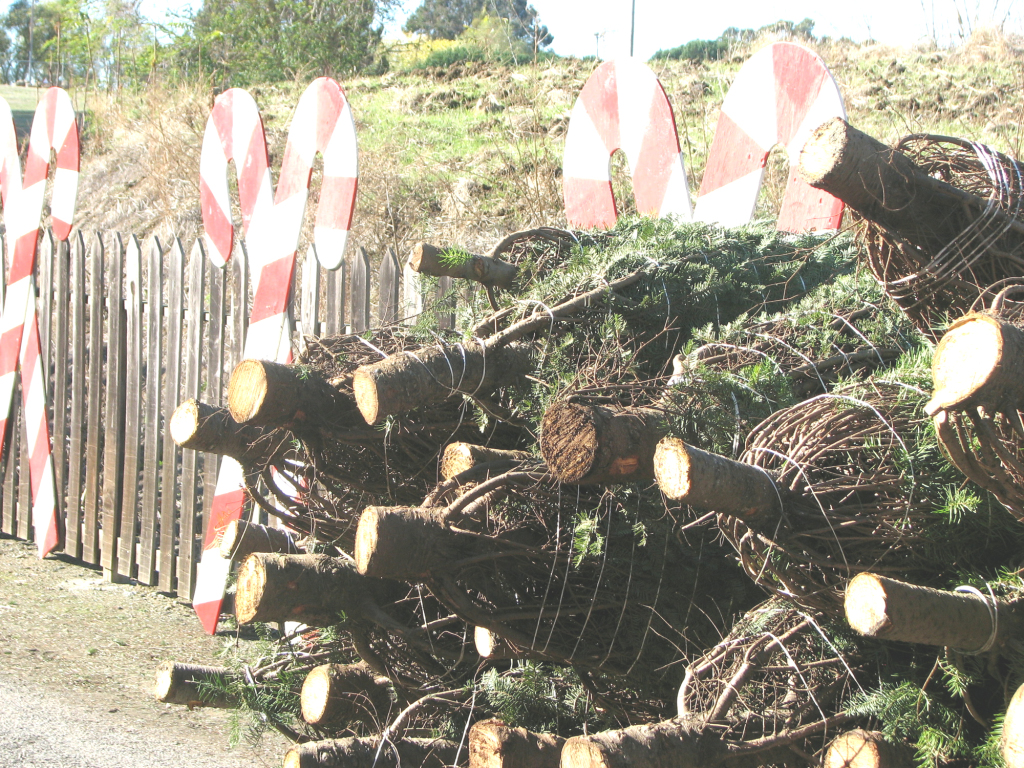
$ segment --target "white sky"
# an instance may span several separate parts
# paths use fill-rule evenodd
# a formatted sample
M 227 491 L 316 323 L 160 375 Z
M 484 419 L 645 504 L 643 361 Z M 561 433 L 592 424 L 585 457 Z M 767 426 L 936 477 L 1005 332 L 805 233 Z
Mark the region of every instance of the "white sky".
M 696 38 L 714 39 L 727 27 L 754 28 L 782 19 L 798 22 L 808 16 L 816 21 L 816 35 L 847 36 L 859 42 L 870 37 L 887 44 L 911 45 L 933 34 L 941 45 L 957 40 L 958 31 L 982 25 L 1002 25 L 1007 32 L 1022 32 L 1023 0 L 858 0 L 844 3 L 837 0 L 723 0 L 686 3 L 675 0 L 636 0 L 635 55 L 644 60 L 661 48 L 670 48 Z M 555 36 L 553 51 L 563 55 L 589 55 L 595 53 L 595 34 L 600 34 L 599 52 L 602 59 L 629 53 L 631 0 L 531 0 L 541 19 Z M 148 17 L 159 21 L 166 13 L 201 7 L 202 0 L 142 0 L 141 11 Z M 388 28 L 396 33 L 407 15 L 419 4 L 419 0 L 404 0 L 404 8 Z

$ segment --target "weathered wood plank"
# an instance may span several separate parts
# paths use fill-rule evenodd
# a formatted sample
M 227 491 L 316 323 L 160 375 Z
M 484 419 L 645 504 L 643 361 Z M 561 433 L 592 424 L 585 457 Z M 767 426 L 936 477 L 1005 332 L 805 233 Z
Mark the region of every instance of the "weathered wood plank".
M 352 295 L 351 299 L 352 309 L 351 327 L 353 333 L 361 333 L 370 327 L 370 269 L 369 258 L 364 248 L 359 247 L 355 256 L 352 273 Z
M 402 282 L 403 304 L 403 322 L 407 325 L 415 325 L 423 311 L 423 298 L 419 273 L 413 270 L 407 263 L 404 268 Z
M 205 269 L 207 257 L 201 240 L 197 240 L 192 249 L 188 265 L 188 291 L 186 315 L 186 333 L 183 399 L 199 398 L 203 332 L 202 326 L 205 285 Z M 197 546 L 196 531 L 197 495 L 197 453 L 192 450 L 182 450 L 180 525 L 177 592 L 180 596 L 190 600 L 194 584 Z
M 17 538 L 26 541 L 33 540 L 31 521 L 31 491 L 29 457 L 24 404 L 23 400 L 18 412 L 17 428 L 19 439 L 19 449 L 17 454 L 19 459 L 17 501 Z M 23 384 L 19 375 L 18 390 L 14 393 L 17 398 L 22 399 L 21 388 Z
M 346 285 L 349 276 L 348 259 L 343 258 L 340 266 L 336 269 L 327 272 L 325 306 L 324 314 L 321 319 L 321 325 L 320 334 L 330 336 L 346 332 Z
M 167 307 L 165 320 L 166 326 L 166 366 L 164 389 L 164 423 L 180 402 L 182 362 L 182 343 L 184 300 L 184 275 L 185 253 L 180 239 L 176 239 L 168 253 L 165 263 Z M 176 553 L 178 542 L 177 518 L 178 469 L 181 464 L 181 451 L 174 442 L 168 430 L 164 430 L 161 476 L 159 586 L 162 591 L 174 592 L 176 581 Z
M 129 238 L 124 251 L 125 278 L 124 285 L 124 369 L 124 424 L 120 534 L 118 553 L 117 574 L 134 577 L 136 561 L 136 541 L 139 519 L 139 480 L 142 421 L 142 336 L 143 332 L 142 301 L 142 248 L 138 238 L 134 235 Z
M 3 458 L 4 465 L 2 511 L 2 532 L 12 536 L 16 535 L 17 499 L 18 490 L 17 483 L 17 476 L 20 459 L 20 436 L 18 415 L 20 407 L 20 400 L 15 389 L 11 407 L 11 414 L 7 422 L 8 435 L 6 440 Z
M 112 580 L 117 576 L 119 553 L 117 543 L 121 519 L 123 488 L 123 465 L 125 434 L 125 345 L 125 318 L 122 267 L 125 258 L 126 248 L 121 234 L 115 236 L 115 252 L 109 260 L 107 283 L 107 303 L 106 392 L 104 412 L 104 438 L 102 480 L 101 564 L 106 578 Z
M 204 401 L 212 405 L 223 405 L 223 380 L 225 337 L 225 299 L 227 276 L 225 268 L 218 268 L 208 261 L 209 275 L 209 304 L 206 336 L 207 340 L 207 355 L 205 361 L 206 385 Z M 213 501 L 217 480 L 217 469 L 220 457 L 213 453 L 205 453 L 203 459 L 203 520 L 202 531 L 207 530 L 212 512 Z
M 319 316 L 320 276 L 321 270 L 315 254 L 315 247 L 310 245 L 307 249 L 302 267 L 300 294 L 301 299 L 300 320 L 302 334 L 315 337 L 319 336 Z
M 53 386 L 49 388 L 53 412 L 52 455 L 56 493 L 57 516 L 64 528 L 64 551 L 75 557 L 80 535 L 76 529 L 69 552 L 68 524 L 66 518 L 66 498 L 68 419 L 68 408 L 71 399 L 68 392 L 69 331 L 70 297 L 69 282 L 69 267 L 70 245 L 67 241 L 58 241 L 56 245 L 53 281 L 54 285 L 53 304 L 54 311 L 53 346 Z M 77 516 L 75 522 L 77 528 Z
M 52 337 L 53 282 L 55 249 L 55 240 L 51 230 L 47 228 L 40 232 L 37 254 L 37 298 L 37 313 L 39 329 L 41 360 L 44 384 L 49 392 L 50 388 L 51 352 L 50 341 Z
M 70 384 L 69 390 L 70 412 L 68 427 L 68 455 L 66 484 L 57 481 L 58 498 L 65 489 L 65 552 L 71 557 L 82 558 L 83 487 L 84 441 L 86 405 L 86 309 L 88 298 L 86 294 L 86 247 L 84 234 L 79 230 L 71 242 L 71 276 L 70 281 L 71 297 L 69 305 L 71 309 L 70 332 L 71 345 Z
M 449 277 L 441 277 L 438 281 L 437 291 L 435 301 L 440 310 L 443 302 L 452 303 L 454 294 L 453 279 Z M 454 311 L 443 312 L 438 311 L 437 316 L 439 329 L 444 330 L 449 330 L 454 329 L 455 321 L 455 315 Z
M 232 371 L 242 358 L 248 321 L 248 304 L 249 276 L 248 259 L 244 243 L 240 242 L 235 254 L 229 263 L 231 268 L 231 281 L 229 287 L 230 341 L 225 348 L 225 371 Z
M 103 337 L 104 269 L 105 255 L 102 234 L 96 233 L 89 251 L 88 267 L 90 271 L 89 290 L 88 375 L 88 387 L 85 490 L 83 503 L 84 517 L 83 526 L 82 557 L 85 562 L 92 564 L 100 564 L 99 535 L 99 509 L 102 441 L 101 419 L 103 384 Z
M 159 240 L 154 236 L 147 251 L 147 260 L 145 317 L 146 359 L 144 387 L 144 420 L 142 426 L 144 436 L 143 459 L 142 500 L 139 515 L 140 522 L 137 579 L 144 584 L 151 585 L 155 583 L 158 500 L 162 425 L 161 421 L 162 309 L 162 274 L 163 252 Z
M 398 320 L 399 308 L 399 286 L 400 267 L 397 257 L 393 249 L 389 247 L 382 258 L 379 271 L 378 308 L 378 325 L 382 327 L 393 324 Z

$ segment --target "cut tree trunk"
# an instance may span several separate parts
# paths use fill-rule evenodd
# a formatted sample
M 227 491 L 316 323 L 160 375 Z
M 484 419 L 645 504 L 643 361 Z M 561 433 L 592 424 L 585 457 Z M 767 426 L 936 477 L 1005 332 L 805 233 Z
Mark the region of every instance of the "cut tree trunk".
M 904 745 L 893 744 L 879 732 L 856 729 L 838 736 L 831 744 L 825 756 L 822 768 L 913 768 L 914 763 L 909 749 Z
M 220 543 L 220 553 L 222 557 L 239 563 L 249 555 L 256 552 L 273 553 L 298 554 L 300 550 L 291 534 L 284 530 L 242 520 L 236 520 L 229 523 L 223 533 Z
M 175 443 L 183 448 L 229 456 L 246 467 L 260 468 L 269 462 L 279 444 L 260 427 L 239 424 L 231 416 L 227 409 L 206 404 L 190 398 L 179 405 L 172 414 L 169 424 L 170 434 Z
M 1007 412 L 1024 404 L 1024 331 L 1009 323 L 987 314 L 971 313 L 954 322 L 940 340 L 933 357 L 932 367 L 934 391 L 925 411 L 931 416 L 940 409 L 959 409 L 969 406 L 984 406 L 992 411 Z
M 293 621 L 319 627 L 337 624 L 342 614 L 358 616 L 384 586 L 378 582 L 360 575 L 350 561 L 325 555 L 287 555 L 267 553 L 253 553 L 239 565 L 235 603 L 236 617 L 240 623 Z
M 947 647 L 974 652 L 987 647 L 999 652 L 1010 638 L 1021 636 L 1022 622 L 1011 605 L 1001 601 L 996 601 L 997 631 L 994 641 L 989 645 L 993 632 L 991 598 L 982 599 L 970 593 L 944 591 L 909 584 L 870 573 L 861 573 L 854 577 L 847 586 L 845 608 L 847 620 L 854 630 L 864 635 L 885 639 Z
M 1004 718 L 1001 748 L 1007 768 L 1024 768 L 1024 684 L 1016 691 L 1009 704 Z
M 353 375 L 353 387 L 356 403 L 366 422 L 371 425 L 383 423 L 388 416 L 400 414 L 423 406 L 441 403 L 456 393 L 485 396 L 498 387 L 516 382 L 534 369 L 534 348 L 530 345 L 516 343 L 498 347 L 475 342 L 443 348 L 434 347 L 395 354 L 380 362 L 359 367 Z
M 628 483 L 654 479 L 654 455 L 657 444 L 665 436 L 666 430 L 661 413 L 647 408 L 618 411 L 603 407 L 562 402 L 552 405 L 545 413 L 542 421 L 540 446 L 542 455 L 552 473 L 563 482 L 578 485 Z
M 174 662 L 166 662 L 158 666 L 154 691 L 155 698 L 160 702 L 195 707 L 233 708 L 238 706 L 238 699 L 223 692 L 224 684 L 235 676 L 227 668 L 206 666 Z
M 521 727 L 513 729 L 497 718 L 475 722 L 469 733 L 469 768 L 560 768 L 561 752 L 565 739 L 556 735 L 533 733 Z
M 478 626 L 474 629 L 474 645 L 480 657 L 486 660 L 508 660 L 525 658 L 524 654 L 519 653 L 505 638 L 486 628 Z
M 841 118 L 834 118 L 819 126 L 807 141 L 800 155 L 799 172 L 807 183 L 840 199 L 867 219 L 921 247 L 937 253 L 961 233 L 960 217 L 951 214 L 962 210 L 965 203 L 981 212 L 986 209 L 986 201 L 928 175 L 906 156 L 849 125 Z
M 413 271 L 430 276 L 459 278 L 478 282 L 486 286 L 507 289 L 511 287 L 518 275 L 518 266 L 492 257 L 467 254 L 457 249 L 440 249 L 432 245 L 420 242 L 413 247 L 408 264 Z
M 454 764 L 459 745 L 442 739 L 408 738 L 385 744 L 380 750 L 378 759 L 378 739 L 370 737 L 354 737 L 350 738 L 310 742 L 292 747 L 286 754 L 283 768 L 400 768 L 414 767 L 419 768 L 444 768 Z
M 262 360 L 247 359 L 238 364 L 232 372 L 228 386 L 228 404 L 231 415 L 237 422 L 272 428 L 305 424 L 320 424 L 324 422 L 349 423 L 354 415 L 353 405 L 350 399 L 334 388 L 318 374 L 306 366 L 288 365 Z
M 363 511 L 357 529 L 354 556 L 359 573 L 368 576 L 407 580 L 414 580 L 427 576 L 432 569 L 445 567 L 467 554 L 461 551 L 457 537 L 445 526 L 440 510 L 403 507 L 371 507 Z
M 360 722 L 372 725 L 387 722 L 391 706 L 390 683 L 388 679 L 375 676 L 365 664 L 327 664 L 312 669 L 304 680 L 300 696 L 301 712 L 304 722 L 323 728 L 342 728 L 353 722 Z
M 755 528 L 762 528 L 777 521 L 781 510 L 780 493 L 770 475 L 763 469 L 698 449 L 677 438 L 667 437 L 658 444 L 654 459 L 654 472 L 659 486 L 666 496 L 701 510 L 711 511 L 736 517 Z
M 623 729 L 570 738 L 563 745 L 561 757 L 561 768 L 701 768 L 710 764 L 702 747 L 700 735 L 687 726 L 687 722 L 680 720 L 670 720 L 664 722 L 634 726 Z
M 445 448 L 441 463 L 441 472 L 443 479 L 447 480 L 478 465 L 503 462 L 510 466 L 527 460 L 531 457 L 526 451 L 503 450 L 490 448 L 463 442 L 456 442 L 450 444 Z

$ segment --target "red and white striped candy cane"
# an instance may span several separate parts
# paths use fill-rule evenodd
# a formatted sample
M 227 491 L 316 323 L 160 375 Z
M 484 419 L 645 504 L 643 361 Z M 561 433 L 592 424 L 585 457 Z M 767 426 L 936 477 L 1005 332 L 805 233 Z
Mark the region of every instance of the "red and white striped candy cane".
M 691 218 L 690 196 L 672 108 L 664 89 L 653 72 L 644 64 L 632 58 L 621 58 L 603 64 L 594 71 L 583 88 L 573 108 L 566 137 L 563 161 L 563 195 L 567 219 L 572 226 L 584 228 L 611 228 L 618 217 L 611 181 L 610 156 L 618 149 L 626 155 L 632 175 L 632 184 L 638 212 L 655 216 L 675 214 L 687 220 Z
M 31 132 L 24 181 L 19 180 L 18 165 L 10 159 L 11 137 L 5 137 L 0 143 L 4 153 L 3 190 L 8 242 L 13 250 L 0 325 L 0 449 L 6 434 L 18 361 L 22 364 L 25 419 L 28 436 L 30 476 L 33 504 L 33 523 L 41 557 L 57 545 L 57 529 L 55 491 L 43 375 L 39 365 L 39 337 L 35 306 L 35 293 L 32 281 L 51 150 L 57 154 L 51 203 L 51 226 L 55 237 L 62 241 L 69 237 L 76 203 L 79 169 L 79 137 L 74 109 L 68 93 L 58 88 L 49 88 L 37 106 Z
M 790 173 L 777 225 L 779 230 L 794 232 L 839 228 L 844 204 L 830 195 L 807 185 L 796 173 L 799 154 L 809 136 L 817 126 L 833 116 L 845 117 L 845 110 L 838 86 L 821 58 L 808 48 L 794 43 L 775 43 L 761 50 L 748 60 L 740 70 L 723 103 L 696 205 L 695 216 L 697 220 L 735 226 L 748 222 L 753 216 L 767 158 L 774 145 L 783 144 L 789 156 Z
M 255 280 L 253 305 L 244 350 L 245 358 L 290 360 L 288 309 L 296 254 L 315 154 L 323 154 L 324 175 L 315 230 L 318 258 L 328 264 L 340 264 L 355 202 L 357 159 L 354 120 L 341 86 L 326 77 L 314 81 L 303 93 L 291 124 L 274 205 L 262 222 L 254 215 L 245 238 Z M 210 523 L 204 537 L 204 547 L 198 569 L 193 605 L 207 633 L 215 633 L 231 562 L 220 556 L 217 541 L 227 524 L 242 517 L 245 499 L 243 470 L 239 464 L 226 456 L 222 461 L 214 496 Z M 224 243 L 221 253 L 229 253 L 229 244 Z M 212 179 L 204 179 L 204 188 L 212 185 Z M 239 193 L 241 198 L 243 177 L 239 177 Z M 212 224 L 219 226 L 219 218 L 213 217 Z

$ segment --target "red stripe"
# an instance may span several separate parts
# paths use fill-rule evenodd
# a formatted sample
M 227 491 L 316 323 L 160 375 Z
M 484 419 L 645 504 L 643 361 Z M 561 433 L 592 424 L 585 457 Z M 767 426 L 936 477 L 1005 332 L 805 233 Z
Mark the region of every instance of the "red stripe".
M 219 620 L 221 606 L 223 602 L 223 597 L 217 600 L 204 603 L 194 603 L 193 607 L 200 620 L 203 627 L 207 634 L 213 635 L 216 631 L 217 624 Z
M 289 199 L 304 189 L 308 189 L 312 171 L 312 165 L 305 165 L 300 152 L 290 141 L 286 147 L 275 196 L 275 202 L 282 202 Z
M 47 142 L 48 140 L 48 148 L 53 146 L 54 142 L 55 123 L 57 110 L 57 104 L 58 90 L 50 87 L 44 95 L 43 104 L 45 119 Z
M 321 78 L 317 87 L 316 149 L 321 152 L 325 150 L 335 130 L 344 107 L 344 95 L 338 83 L 328 78 Z
M 56 516 L 56 509 L 54 508 L 48 520 L 48 525 L 43 539 L 39 546 L 39 556 L 44 557 L 52 551 L 59 543 L 59 534 Z M 36 538 L 38 539 L 40 533 L 36 530 Z
M 346 231 L 350 229 L 356 200 L 357 179 L 353 177 L 346 177 L 324 176 L 322 180 L 316 223 L 320 226 Z
M 294 252 L 288 256 L 270 262 L 261 269 L 257 292 L 254 296 L 252 309 L 250 315 L 250 325 L 267 318 L 281 314 L 285 311 L 291 289 L 294 258 Z
M 34 269 L 38 231 L 38 227 L 32 231 L 22 235 L 15 241 L 14 253 L 8 278 L 8 286 L 13 285 L 19 281 L 30 277 Z
M 257 118 L 245 157 L 241 158 L 234 156 L 238 177 L 239 200 L 243 221 L 243 230 L 247 231 L 251 218 L 255 212 L 255 208 L 261 185 L 265 177 L 269 164 L 264 135 L 262 120 Z
M 633 189 L 638 212 L 644 214 L 659 215 L 673 169 L 679 162 L 680 146 L 672 107 L 667 95 L 659 82 L 654 94 L 648 119 L 647 128 L 633 172 Z
M 205 178 L 200 177 L 200 186 L 201 208 L 205 233 L 220 254 L 225 258 L 230 256 L 232 248 L 234 233 L 233 223 L 227 214 L 221 208 L 213 193 L 210 189 Z
M 800 178 L 795 169 L 791 169 L 789 179 L 777 223 L 777 230 L 788 232 L 797 232 L 839 229 L 845 204 L 840 200 L 827 193 L 810 186 Z
M 210 549 L 228 524 L 240 518 L 247 497 L 245 489 L 239 489 L 218 495 L 214 497 L 212 506 L 209 526 L 204 537 L 203 550 Z
M 12 373 L 16 368 L 24 327 L 23 322 L 0 335 L 0 376 Z
M 26 188 L 45 180 L 48 174 L 49 162 L 49 148 L 39 148 L 30 144 L 29 150 L 27 155 L 23 185 Z M 44 149 L 46 153 L 45 157 L 40 156 L 39 149 Z
M 38 429 L 36 437 L 35 450 L 29 457 L 31 491 L 33 500 L 38 497 L 40 486 L 44 478 L 44 472 L 47 461 L 50 457 L 50 450 L 48 425 L 44 417 Z
M 234 89 L 230 89 L 217 97 L 210 118 L 213 122 L 220 141 L 223 155 L 227 159 L 233 158 L 233 105 Z
M 807 49 L 793 43 L 777 43 L 772 51 L 776 101 L 776 120 L 779 142 L 788 145 L 816 99 L 827 76 L 827 72 L 819 57 Z
M 606 62 L 596 69 L 586 83 L 579 96 L 599 135 L 602 139 L 610 155 L 617 149 L 621 148 L 616 74 L 613 62 Z
M 699 195 L 705 195 L 764 166 L 771 148 L 763 148 L 755 141 L 725 113 L 721 111 L 700 189 Z
M 610 228 L 614 226 L 617 218 L 615 201 L 611 181 L 564 177 L 563 182 L 563 196 L 567 220 L 570 225 L 584 229 L 601 228 Z
M 29 334 L 28 342 L 26 346 L 25 352 L 21 360 L 21 377 L 24 382 L 31 382 L 32 376 L 40 355 L 39 347 L 37 318 L 33 317 L 33 323 L 25 332 Z M 24 398 L 27 404 L 29 390 L 26 386 L 23 390 Z M 36 335 L 35 343 L 33 343 L 32 336 L 34 332 Z

